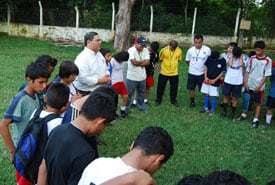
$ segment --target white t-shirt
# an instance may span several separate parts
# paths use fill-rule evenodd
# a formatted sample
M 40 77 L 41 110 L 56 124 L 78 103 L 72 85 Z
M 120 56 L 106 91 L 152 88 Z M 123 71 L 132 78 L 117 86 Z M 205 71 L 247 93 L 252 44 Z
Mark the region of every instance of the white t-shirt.
M 146 79 L 146 72 L 145 67 L 135 66 L 131 63 L 132 58 L 133 59 L 135 59 L 138 61 L 146 60 L 150 60 L 149 52 L 147 48 L 142 48 L 144 49 L 140 52 L 137 50 L 135 46 L 132 47 L 128 49 L 129 55 L 128 65 L 127 74 L 126 78 L 133 81 L 141 81 Z
M 243 66 L 239 66 L 240 62 L 239 58 L 233 58 L 233 62 L 232 67 L 229 67 L 228 65 L 227 71 L 225 75 L 225 77 L 224 82 L 232 85 L 239 85 L 243 84 Z
M 95 160 L 88 165 L 84 170 L 82 174 L 82 176 L 78 184 L 79 185 L 90 185 L 90 183 L 97 185 L 101 184 L 106 181 L 113 178 L 124 174 L 130 172 L 136 171 L 136 169 L 132 167 L 127 165 L 122 161 L 120 157 L 114 158 L 104 158 L 102 157 Z
M 203 75 L 204 73 L 205 66 L 204 64 L 208 57 L 209 56 L 211 55 L 211 49 L 208 47 L 204 45 L 201 45 L 203 46 L 199 49 L 198 49 L 194 46 L 189 49 L 188 50 L 186 56 L 186 61 L 190 61 L 189 66 L 189 68 L 188 73 L 194 75 L 198 75 L 196 76 Z
M 110 64 L 112 67 L 112 71 L 111 75 L 112 81 L 112 85 L 118 82 L 123 82 L 123 74 L 124 66 L 124 62 L 119 63 L 115 58 L 112 58 L 110 62 Z
M 60 118 L 56 118 L 52 120 L 47 123 L 48 137 L 50 133 L 55 127 L 57 127 L 59 125 L 61 125 L 62 121 L 62 120 L 61 116 Z M 43 110 L 42 110 L 40 114 L 40 118 L 43 118 L 50 114 L 53 114 L 53 112 L 47 112 Z M 34 110 L 34 111 L 31 116 L 30 119 L 32 119 L 34 115 L 37 110 Z

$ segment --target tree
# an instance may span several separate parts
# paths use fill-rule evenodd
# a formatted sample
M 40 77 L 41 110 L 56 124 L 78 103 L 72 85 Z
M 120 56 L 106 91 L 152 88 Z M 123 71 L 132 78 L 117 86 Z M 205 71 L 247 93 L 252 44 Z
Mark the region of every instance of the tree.
M 114 48 L 119 51 L 128 49 L 130 45 L 130 30 L 131 14 L 133 6 L 136 0 L 120 0 L 119 3 L 119 9 L 117 14 L 116 15 L 116 28 L 115 35 Z

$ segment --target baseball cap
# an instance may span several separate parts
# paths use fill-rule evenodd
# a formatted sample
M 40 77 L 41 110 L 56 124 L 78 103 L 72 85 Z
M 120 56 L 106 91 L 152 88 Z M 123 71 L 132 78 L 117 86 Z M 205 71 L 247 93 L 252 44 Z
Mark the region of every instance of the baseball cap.
M 138 37 L 138 44 L 141 44 L 142 46 L 146 46 L 146 39 L 143 37 Z

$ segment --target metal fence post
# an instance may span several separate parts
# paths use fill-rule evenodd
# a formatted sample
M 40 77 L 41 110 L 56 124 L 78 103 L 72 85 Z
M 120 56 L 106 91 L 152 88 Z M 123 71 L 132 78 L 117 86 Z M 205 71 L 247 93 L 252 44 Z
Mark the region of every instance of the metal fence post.
M 149 35 L 149 41 L 151 41 L 152 34 L 153 24 L 153 7 L 151 4 L 150 8 L 151 12 L 150 27 L 150 35 L 149 33 L 150 37 Z
M 10 35 L 10 17 L 11 19 L 10 14 L 10 6 L 8 2 L 7 5 L 7 27 L 8 35 Z
M 41 2 L 42 1 L 38 1 L 40 9 L 40 19 L 39 34 L 39 38 L 42 38 L 43 36 L 43 8 Z

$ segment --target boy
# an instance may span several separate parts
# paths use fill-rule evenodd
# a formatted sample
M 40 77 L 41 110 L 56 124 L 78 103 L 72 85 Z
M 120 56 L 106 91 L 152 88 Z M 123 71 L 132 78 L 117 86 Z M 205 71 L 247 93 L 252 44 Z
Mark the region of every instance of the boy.
M 44 158 L 39 169 L 38 184 L 43 183 L 63 185 L 68 184 L 77 184 L 85 167 L 92 161 L 95 159 L 95 152 L 94 150 L 87 141 L 87 137 L 91 137 L 99 133 L 114 120 L 115 116 L 116 107 L 114 102 L 114 98 L 104 93 L 92 93 L 82 106 L 80 115 L 70 123 L 60 125 L 53 130 L 50 136 L 44 152 Z
M 271 85 L 267 99 L 266 106 L 267 106 L 266 121 L 265 127 L 269 127 L 271 123 L 272 117 L 272 112 L 275 107 L 275 59 L 272 64 L 272 76 L 270 77 Z
M 214 113 L 217 101 L 217 96 L 219 96 L 219 90 L 218 90 L 220 83 L 220 78 L 223 76 L 226 71 L 226 62 L 224 58 L 220 57 L 220 53 L 217 51 L 213 51 L 211 55 L 208 58 L 205 63 L 205 67 L 204 80 L 202 85 L 201 92 L 204 93 L 204 106 L 202 110 L 200 111 L 201 113 L 208 112 L 208 116 L 212 116 Z M 211 96 L 212 98 L 212 104 L 210 112 L 208 109 L 208 105 L 210 97 Z
M 26 67 L 25 77 L 27 82 L 27 86 L 18 93 L 12 100 L 1 121 L 0 126 L 0 132 L 6 145 L 9 150 L 10 154 L 10 161 L 13 163 L 15 151 L 16 151 L 16 147 L 21 136 L 34 110 L 40 107 L 38 98 L 37 93 L 40 93 L 44 91 L 46 87 L 49 76 L 50 78 L 50 73 L 47 67 L 38 63 L 31 63 Z M 13 127 L 12 138 L 9 129 L 9 125 L 13 123 Z
M 68 87 L 65 84 L 61 83 L 55 83 L 50 86 L 45 99 L 47 103 L 47 108 L 44 110 L 42 110 L 39 116 L 40 118 L 44 118 L 49 115 L 52 114 L 60 115 L 67 109 L 68 105 L 68 100 L 70 91 Z M 43 144 L 42 138 L 46 138 L 44 141 L 48 141 L 47 140 L 47 137 L 40 135 L 41 141 L 37 141 L 40 146 L 36 146 L 36 150 L 35 154 L 31 163 L 33 171 L 25 171 L 31 176 L 36 184 L 37 180 L 38 170 L 39 165 L 36 165 L 41 163 L 43 157 L 43 153 L 38 153 L 44 150 L 45 146 L 42 145 L 46 143 L 44 142 Z M 61 117 L 53 119 L 48 122 L 47 123 L 47 135 L 49 135 L 52 130 L 57 126 L 61 124 L 62 120 L 62 118 Z M 16 181 L 18 185 L 22 185 L 26 184 L 25 178 L 21 176 L 19 172 L 17 170 L 16 173 Z
M 173 145 L 173 141 L 170 135 L 163 128 L 155 126 L 151 126 L 144 129 L 137 137 L 131 146 L 131 150 L 122 157 L 112 158 L 99 158 L 94 161 L 87 166 L 84 171 L 78 185 L 88 185 L 93 184 L 98 185 L 108 180 L 126 173 L 138 170 L 143 170 L 147 172 L 151 175 L 161 168 L 164 163 L 172 156 L 174 150 Z
M 271 76 L 271 70 L 272 62 L 270 58 L 265 55 L 264 50 L 265 46 L 265 42 L 263 41 L 256 41 L 254 45 L 256 55 L 251 57 L 250 60 L 248 68 L 247 66 L 244 85 L 245 83 L 245 92 L 243 98 L 244 98 L 243 103 L 243 111 L 238 120 L 241 121 L 246 119 L 249 105 L 250 102 L 253 102 L 249 99 L 253 98 L 256 103 L 256 108 L 254 118 L 252 122 L 252 127 L 254 128 L 258 128 L 259 122 L 259 117 L 261 108 L 261 104 L 263 101 L 264 97 L 264 93 L 265 83 L 268 76 Z

